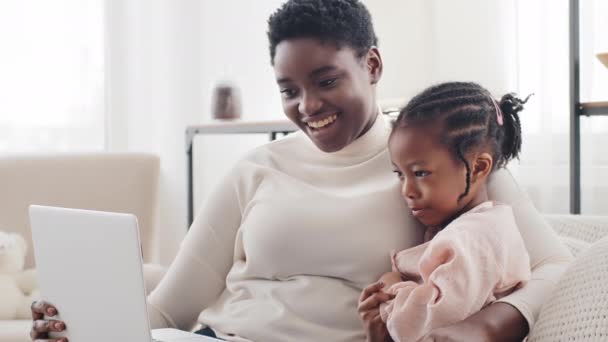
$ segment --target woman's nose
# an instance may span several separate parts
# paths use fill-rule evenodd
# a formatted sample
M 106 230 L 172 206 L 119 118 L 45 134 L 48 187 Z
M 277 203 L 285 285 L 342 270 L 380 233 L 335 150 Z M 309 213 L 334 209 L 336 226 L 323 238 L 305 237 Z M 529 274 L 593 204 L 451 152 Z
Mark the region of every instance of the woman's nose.
M 317 114 L 320 110 L 322 106 L 322 102 L 319 96 L 311 91 L 307 93 L 303 94 L 298 109 L 300 113 L 305 115 L 310 116 Z

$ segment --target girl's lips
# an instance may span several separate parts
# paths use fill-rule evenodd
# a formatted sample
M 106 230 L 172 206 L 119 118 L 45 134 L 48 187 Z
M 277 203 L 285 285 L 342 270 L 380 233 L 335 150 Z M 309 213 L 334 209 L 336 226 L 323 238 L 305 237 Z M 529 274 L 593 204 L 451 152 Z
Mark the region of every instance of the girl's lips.
M 422 215 L 424 213 L 425 209 L 423 208 L 411 208 L 411 209 L 413 216 L 418 217 Z

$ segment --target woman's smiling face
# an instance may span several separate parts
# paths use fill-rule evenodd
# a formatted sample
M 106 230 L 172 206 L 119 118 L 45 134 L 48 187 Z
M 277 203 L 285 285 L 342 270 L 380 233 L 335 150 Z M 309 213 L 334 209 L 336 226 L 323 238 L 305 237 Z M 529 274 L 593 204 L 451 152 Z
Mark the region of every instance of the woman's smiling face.
M 375 85 L 381 76 L 382 64 L 377 48 L 372 48 L 364 57 L 358 57 L 355 50 L 347 46 L 340 47 L 330 42 L 324 43 L 314 38 L 296 38 L 282 41 L 277 46 L 273 65 L 278 85 L 281 93 L 283 109 L 287 117 L 297 125 L 313 142 L 318 148 L 325 152 L 336 152 L 347 146 L 367 131 L 373 124 L 378 112 L 375 97 Z

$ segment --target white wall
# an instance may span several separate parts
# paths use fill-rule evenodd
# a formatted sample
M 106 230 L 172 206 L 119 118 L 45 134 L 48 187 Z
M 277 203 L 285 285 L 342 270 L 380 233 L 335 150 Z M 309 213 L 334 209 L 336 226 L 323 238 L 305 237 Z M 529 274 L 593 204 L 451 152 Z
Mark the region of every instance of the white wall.
M 200 62 L 200 78 L 202 82 L 202 103 L 204 111 L 199 117 L 197 122 L 210 119 L 209 110 L 211 106 L 211 95 L 213 87 L 218 81 L 227 80 L 231 81 L 239 87 L 241 91 L 243 114 L 243 119 L 248 120 L 273 119 L 282 118 L 281 104 L 269 58 L 268 45 L 266 36 L 267 18 L 283 1 L 279 0 L 228 0 L 216 1 L 203 1 L 200 10 L 201 33 L 200 42 L 202 52 Z
M 238 85 L 241 91 L 243 106 L 243 120 L 284 119 L 279 94 L 274 78 L 274 73 L 269 62 L 268 44 L 266 34 L 268 16 L 284 1 L 280 0 L 254 1 L 231 0 L 220 2 L 206 2 L 201 9 L 202 34 L 201 43 L 212 52 L 202 54 L 202 100 L 204 109 L 210 108 L 212 88 L 216 81 L 227 80 Z M 385 67 L 378 91 L 380 100 L 400 99 L 402 103 L 419 90 L 420 86 L 427 83 L 430 68 L 429 57 L 430 46 L 424 32 L 428 32 L 430 8 L 425 1 L 367 0 L 366 4 L 371 12 L 380 42 L 380 47 Z M 218 180 L 247 150 L 268 140 L 267 135 L 211 136 L 197 136 L 194 142 L 195 155 L 194 170 L 195 207 L 199 207 Z M 208 120 L 210 114 L 206 113 L 200 120 Z
M 515 78 L 517 74 L 516 65 L 516 41 L 515 6 L 513 0 L 495 0 L 491 1 L 477 0 L 460 0 L 456 1 L 432 0 L 433 26 L 431 30 L 433 51 L 432 56 L 432 69 L 431 82 L 435 83 L 447 81 L 464 80 L 469 80 L 477 82 L 486 87 L 498 97 L 507 92 L 514 91 L 517 83 Z
M 217 83 L 227 81 L 239 88 L 240 94 L 243 120 L 270 120 L 283 118 L 279 93 L 274 78 L 274 74 L 270 64 L 266 31 L 268 16 L 284 1 L 280 0 L 255 1 L 251 0 L 204 1 L 200 9 L 201 33 L 200 44 L 203 50 L 200 61 L 201 66 L 200 70 L 202 111 L 193 123 L 197 124 L 211 119 L 212 96 L 213 88 Z M 264 143 L 268 140 L 267 135 L 207 135 L 195 137 L 194 144 L 194 206 L 198 209 L 213 187 L 227 170 L 245 153 L 253 147 Z
M 160 0 L 108 0 L 107 5 L 107 59 L 108 149 L 112 151 L 145 151 L 158 154 L 161 158 L 161 208 L 160 217 L 162 249 L 159 256 L 162 262 L 167 263 L 171 260 L 184 233 L 186 224 L 185 145 L 183 132 L 187 123 L 196 122 L 202 113 L 201 90 L 200 9 L 202 4 L 197 0 L 166 1 Z
M 162 158 L 161 208 L 162 246 L 160 258 L 163 263 L 170 262 L 186 229 L 186 161 L 184 131 L 186 125 L 208 121 L 212 87 L 218 80 L 231 80 L 241 87 L 243 118 L 247 120 L 282 119 L 280 99 L 269 62 L 266 28 L 267 16 L 281 4 L 281 0 L 170 1 L 166 0 L 109 0 L 107 5 L 108 29 L 108 75 L 109 149 L 116 151 L 131 150 L 155 152 Z M 506 75 L 513 74 L 504 65 L 508 64 L 510 51 L 502 50 L 501 36 L 507 34 L 492 13 L 508 6 L 509 0 L 494 1 L 490 5 L 483 0 L 449 1 L 433 0 L 366 0 L 366 4 L 372 13 L 386 69 L 379 87 L 379 99 L 409 98 L 431 82 L 450 79 L 472 79 L 499 90 L 506 89 L 511 82 Z M 264 141 L 265 137 L 232 137 L 208 137 L 196 140 L 195 191 L 198 203 L 204 198 L 210 187 L 244 150 Z M 218 152 L 220 147 L 236 146 L 232 153 Z M 488 13 L 480 16 L 476 13 L 480 8 Z M 475 25 L 483 25 L 484 29 L 479 33 Z M 466 13 L 454 19 L 453 13 Z
M 432 30 L 432 16 L 430 2 L 425 0 L 363 0 L 371 13 L 376 33 L 379 39 L 379 46 L 384 64 L 384 72 L 378 88 L 378 100 L 395 99 L 402 99 L 406 101 L 420 91 L 422 87 L 428 84 L 432 69 Z

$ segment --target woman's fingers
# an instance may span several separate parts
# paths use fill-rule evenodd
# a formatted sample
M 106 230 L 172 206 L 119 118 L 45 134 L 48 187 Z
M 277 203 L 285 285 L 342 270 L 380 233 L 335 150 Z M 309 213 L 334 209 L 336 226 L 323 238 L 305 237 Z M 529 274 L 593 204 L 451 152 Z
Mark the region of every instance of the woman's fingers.
M 61 321 L 53 320 L 37 320 L 33 322 L 32 331 L 36 333 L 37 335 L 41 335 L 45 334 L 49 332 L 60 332 L 65 330 L 65 323 Z
M 380 304 L 385 302 L 394 298 L 394 295 L 389 294 L 384 292 L 376 292 L 358 304 L 358 312 L 366 311 L 374 309 L 377 309 Z
M 50 316 L 55 316 L 57 313 L 57 309 L 52 305 L 44 301 L 34 301 L 31 306 L 31 308 L 32 316 L 33 320 L 38 320 L 43 319 L 45 315 Z
M 383 282 L 377 281 L 379 282 L 373 283 L 364 288 L 361 294 L 359 299 L 359 303 L 363 302 L 364 301 L 373 294 L 378 292 L 385 286 Z
M 66 327 L 64 322 L 52 319 L 52 320 L 37 319 L 32 322 L 32 328 L 30 332 L 30 336 L 33 341 L 54 342 L 67 342 L 68 339 L 64 337 L 60 338 L 50 339 L 48 337 L 50 332 L 57 332 L 64 331 Z M 55 314 L 57 311 L 55 309 Z M 31 311 L 34 313 L 34 310 Z
M 33 341 L 38 341 L 38 339 L 47 338 L 48 336 L 48 326 L 44 325 L 45 321 L 41 320 L 36 320 L 32 322 L 32 327 L 30 331 L 30 336 Z

